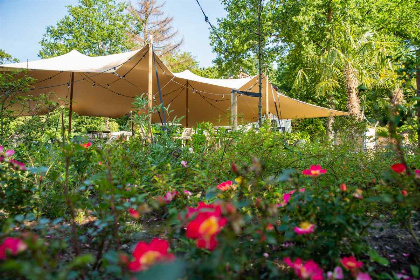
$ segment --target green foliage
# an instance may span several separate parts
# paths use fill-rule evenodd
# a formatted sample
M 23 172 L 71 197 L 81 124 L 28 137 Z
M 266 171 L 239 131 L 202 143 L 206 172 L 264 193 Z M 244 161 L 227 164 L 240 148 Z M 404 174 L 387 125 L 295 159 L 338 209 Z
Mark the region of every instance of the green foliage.
M 190 70 L 191 71 L 198 68 L 198 62 L 195 57 L 193 57 L 191 53 L 187 52 L 179 52 L 174 54 L 170 53 L 166 55 L 163 56 L 162 59 L 164 62 L 172 72 L 177 73 L 182 72 L 186 70 Z
M 0 64 L 10 63 L 19 62 L 16 58 L 14 58 L 9 54 L 2 49 L 0 49 Z
M 281 55 L 282 48 L 279 43 L 278 39 L 278 31 L 273 23 L 273 18 L 276 5 L 276 1 L 270 1 L 243 0 L 237 1 L 225 0 L 221 2 L 228 13 L 226 17 L 218 20 L 220 26 L 215 30 L 211 32 L 211 39 L 214 50 L 217 54 L 217 58 L 215 60 L 220 76 L 228 77 L 235 76 L 242 72 L 252 75 L 257 74 L 258 40 L 258 8 L 259 2 L 262 2 L 261 26 L 263 54 L 263 69 L 270 67 L 277 56 Z
M 298 143 L 299 136 L 272 132 L 268 126 L 259 130 L 235 131 L 217 130 L 209 124 L 202 124 L 185 148 L 168 136 L 155 134 L 152 142 L 145 142 L 138 136 L 128 141 L 119 141 L 106 144 L 100 141 L 87 148 L 80 146 L 87 140 L 77 137 L 63 147 L 61 143 L 30 145 L 22 145 L 16 150 L 18 159 L 45 168 L 20 171 L 10 169 L 2 179 L 3 190 L 13 190 L 13 200 L 1 205 L 2 209 L 9 219 L 3 219 L 3 236 L 20 236 L 28 245 L 28 249 L 0 264 L 3 273 L 8 273 L 13 269 L 13 275 L 28 276 L 29 267 L 53 279 L 66 279 L 75 276 L 122 278 L 132 275 L 140 277 L 148 274 L 131 274 L 119 257 L 139 240 L 149 240 L 157 235 L 170 240 L 172 252 L 182 261 L 171 264 L 162 264 L 168 271 L 191 278 L 212 278 L 222 274 L 229 278 L 287 278 L 288 273 L 276 265 L 285 257 L 315 260 L 325 271 L 334 269 L 343 255 L 354 255 L 363 259 L 367 251 L 373 263 L 364 260 L 365 268 L 370 267 L 370 273 L 376 276 L 375 267 L 387 264 L 387 260 L 371 250 L 365 240 L 365 235 L 370 233 L 372 221 L 386 221 L 410 227 L 410 217 L 419 210 L 415 203 L 418 196 L 413 177 L 395 173 L 389 167 L 394 161 L 394 151 L 382 150 L 366 153 L 354 148 L 355 143 L 345 141 L 338 146 L 331 146 L 327 143 Z M 221 203 L 224 217 L 228 219 L 226 226 L 217 236 L 218 244 L 214 252 L 197 248 L 194 241 L 186 237 L 184 228 L 188 222 L 179 219 L 188 207 L 195 207 L 198 202 Z M 33 245 L 14 228 L 18 225 L 25 231 L 31 231 L 34 224 L 41 227 L 42 235 L 52 239 L 47 247 L 43 241 Z M 68 248 L 73 248 L 71 218 L 72 210 L 75 218 L 79 244 L 82 249 L 81 257 L 75 258 Z M 309 178 L 301 174 L 301 170 L 308 168 L 311 164 L 320 164 L 328 173 L 317 178 Z M 309 235 L 297 235 L 293 228 L 298 227 L 303 221 L 316 225 L 314 233 Z M 237 187 L 224 192 L 217 189 L 217 184 L 231 179 Z M 418 168 L 419 152 L 407 156 L 408 165 Z M 127 213 L 129 207 L 140 212 L 140 220 L 134 221 Z M 284 195 L 295 190 L 287 204 L 279 207 L 284 201 Z M 72 262 L 57 261 L 55 256 L 63 254 Z M 168 192 L 178 192 L 171 200 L 165 201 Z M 63 185 L 68 186 L 69 196 L 62 194 Z M 37 218 L 35 223 L 29 223 L 28 218 L 32 215 Z M 138 99 L 138 109 L 148 100 Z M 401 194 L 402 188 L 410 194 L 407 198 Z M 342 183 L 347 185 L 346 191 L 339 190 Z M 24 190 L 29 188 L 34 191 L 28 196 Z M 13 177 L 15 173 L 26 176 Z M 237 167 L 230 169 L 232 162 Z M 362 200 L 354 195 L 361 194 Z
M 126 5 L 122 2 L 103 0 L 80 0 L 77 6 L 68 6 L 68 14 L 54 26 L 49 26 L 40 43 L 42 48 L 39 53 L 39 57 L 46 58 L 64 54 L 74 49 L 86 55 L 97 56 L 123 52 L 131 49 L 133 45 L 128 36 L 128 32 L 131 24 L 131 17 L 124 12 Z
M 406 68 L 410 61 L 399 58 L 414 54 L 418 44 L 418 11 L 415 0 L 402 1 L 403 3 L 388 0 L 374 1 L 283 1 L 262 1 L 263 9 L 262 17 L 264 56 L 264 68 L 269 68 L 274 62 L 278 68 L 270 72 L 270 78 L 280 90 L 293 97 L 323 106 L 341 110 L 346 110 L 352 107 L 361 107 L 361 113 L 369 119 L 381 119 L 387 116 L 388 91 L 393 91 L 403 87 L 404 99 L 409 100 L 411 95 L 409 85 L 413 86 L 415 82 L 413 75 L 403 80 L 397 78 L 398 68 Z M 257 11 L 258 1 L 223 1 L 227 15 L 219 20 L 218 29 L 211 34 L 212 45 L 218 56 L 215 60 L 220 76 L 228 77 L 236 75 L 240 70 L 255 74 L 257 39 Z M 408 73 L 416 73 L 416 67 L 408 67 Z M 354 74 L 345 71 L 346 69 L 354 69 Z M 216 34 L 223 40 L 217 38 Z
M 419 169 L 420 155 L 418 149 L 402 145 L 397 131 L 414 130 L 416 104 L 414 78 L 416 61 L 410 51 L 417 42 L 411 24 L 415 25 L 415 13 L 407 15 L 414 7 L 411 0 L 397 6 L 387 1 L 262 1 L 265 67 L 277 59 L 279 68 L 271 74 L 283 90 L 307 100 L 341 109 L 345 107 L 348 82 L 345 71 L 349 65 L 358 73 L 357 93 L 362 99 L 362 106 L 368 118 L 389 128 L 376 133 L 392 137 L 392 146 L 363 152 L 360 138 L 367 125 L 351 118 L 336 118 L 334 125 L 339 139 L 335 145 L 326 140 L 325 119 L 294 120 L 294 134 L 275 133 L 267 122 L 259 130 L 242 128 L 233 132 L 207 123 L 198 125 L 192 138 L 181 141 L 176 118 L 165 128 L 149 124 L 149 115 L 171 110 L 160 106 L 148 109 L 146 96 L 136 98 L 132 118 L 117 120 L 121 126 L 133 127 L 136 133 L 130 140 L 105 141 L 101 139 L 87 140 L 85 134 L 88 130 L 104 130 L 102 119 L 73 116 L 75 130 L 71 139 L 61 133 L 67 130 L 68 112 L 61 107 L 47 115 L 21 118 L 4 117 L 5 132 L 0 153 L 0 277 L 6 279 L 147 279 L 151 278 L 174 279 L 293 279 L 292 272 L 285 263 L 285 258 L 316 261 L 324 275 L 342 263 L 343 256 L 353 256 L 364 263 L 358 270 L 344 270 L 344 279 L 353 278 L 362 270 L 375 279 L 396 279 L 399 272 L 383 251 L 372 246 L 371 241 L 379 229 L 389 230 L 391 225 L 402 231 L 394 241 L 404 240 L 409 257 L 400 262 L 408 274 L 418 278 L 418 241 L 416 222 L 419 217 L 419 177 L 414 171 Z M 123 12 L 124 5 L 113 1 L 81 0 L 78 7 L 69 7 L 69 15 L 53 27 L 49 27 L 42 43 L 41 57 L 54 56 L 76 48 L 86 54 L 99 55 L 130 49 L 125 36 L 129 18 Z M 256 34 L 256 0 L 226 1 L 227 17 L 220 20 L 217 32 L 224 40 L 220 43 L 212 33 L 213 46 L 218 53 L 217 66 L 199 70 L 195 61 L 188 52 L 171 57 L 176 72 L 191 67 L 205 77 L 232 76 L 243 70 L 255 74 Z M 139 241 L 149 242 L 138 247 L 143 251 L 156 236 L 169 241 L 169 252 L 176 256 L 176 262 L 164 262 L 152 249 L 148 255 L 131 254 Z M 28 89 L 29 81 L 3 76 L 0 85 L 9 92 Z M 389 102 L 396 88 L 402 88 L 406 100 L 396 105 Z M 37 106 L 58 107 L 45 95 L 36 100 Z M 326 172 L 307 177 L 310 165 L 321 165 Z M 133 261 L 141 261 L 145 271 L 135 272 L 129 264 Z M 20 246 L 9 248 L 5 241 L 10 237 L 17 238 Z M 382 10 L 396 8 L 396 16 L 385 17 Z M 404 171 L 390 168 L 396 163 L 405 163 Z M 211 204 L 213 208 L 193 209 L 199 203 Z M 11 60 L 10 55 L 0 52 L 2 59 Z M 404 48 L 403 38 L 409 40 L 408 50 Z M 118 129 L 117 122 L 110 121 L 112 129 Z M 312 232 L 299 233 L 309 225 Z M 12 147 L 16 153 L 12 156 L 6 151 Z M 222 181 L 230 187 L 222 191 Z M 406 27 L 405 35 L 397 35 Z M 207 215 L 213 215 L 211 219 L 201 219 Z

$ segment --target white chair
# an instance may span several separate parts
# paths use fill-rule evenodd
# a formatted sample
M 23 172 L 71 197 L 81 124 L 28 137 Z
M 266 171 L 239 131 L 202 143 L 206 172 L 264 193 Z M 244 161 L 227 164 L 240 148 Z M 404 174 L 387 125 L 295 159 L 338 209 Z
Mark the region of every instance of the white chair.
M 184 147 L 187 141 L 192 139 L 193 129 L 191 128 L 185 128 L 183 131 L 181 136 L 179 137 L 174 137 L 174 139 L 180 139 L 182 144 L 182 147 Z

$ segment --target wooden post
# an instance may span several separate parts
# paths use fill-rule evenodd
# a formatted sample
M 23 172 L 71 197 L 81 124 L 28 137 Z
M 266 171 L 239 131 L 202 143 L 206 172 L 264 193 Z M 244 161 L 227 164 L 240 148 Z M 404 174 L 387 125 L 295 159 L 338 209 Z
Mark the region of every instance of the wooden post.
M 189 125 L 189 87 L 188 89 L 189 85 L 188 80 L 186 82 L 186 108 L 185 112 L 186 126 L 187 128 Z
M 231 116 L 232 130 L 237 130 L 237 97 L 237 93 L 233 91 L 231 91 Z
M 153 47 L 153 37 L 154 36 L 150 35 L 149 39 L 149 53 L 148 82 L 148 108 L 149 112 L 148 131 L 148 135 L 150 138 L 152 133 L 151 129 L 152 121 L 152 116 L 153 96 Z
M 134 137 L 134 126 L 133 117 L 133 113 L 131 110 L 130 113 L 131 127 L 132 137 Z
M 70 97 L 69 112 L 69 121 L 68 136 L 70 140 L 71 135 L 72 125 L 72 121 L 73 103 L 73 97 L 74 79 L 74 72 L 72 72 L 71 75 L 70 93 Z
M 266 71 L 265 77 L 266 87 L 265 91 L 266 105 L 266 117 L 268 120 L 269 116 L 269 111 L 270 113 L 269 108 L 269 82 L 267 74 L 267 73 Z

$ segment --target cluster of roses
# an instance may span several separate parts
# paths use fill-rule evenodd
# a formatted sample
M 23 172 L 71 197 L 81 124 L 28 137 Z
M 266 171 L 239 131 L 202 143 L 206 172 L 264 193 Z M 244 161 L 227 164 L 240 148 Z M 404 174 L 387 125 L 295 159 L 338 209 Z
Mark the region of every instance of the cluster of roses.
M 405 173 L 407 168 L 406 167 L 403 163 L 398 163 L 391 165 L 391 169 L 396 173 L 400 174 L 404 174 Z M 416 179 L 420 179 L 420 170 L 415 168 L 414 175 Z M 408 194 L 407 190 L 404 189 L 400 192 L 405 196 L 409 195 Z
M 227 222 L 226 218 L 222 216 L 222 210 L 220 204 L 207 204 L 203 202 L 199 202 L 198 207 L 188 207 L 187 212 L 185 219 L 190 220 L 186 228 L 186 235 L 188 238 L 196 240 L 197 247 L 202 248 L 209 250 L 214 250 L 217 245 L 217 241 L 216 236 L 221 230 Z
M 311 165 L 310 168 L 302 171 L 302 174 L 313 177 L 317 177 L 321 175 L 322 174 L 324 174 L 328 171 L 325 169 L 323 169 L 322 170 L 321 165 Z M 354 193 L 353 192 L 353 197 L 357 198 L 358 199 L 363 199 L 362 193 L 364 192 L 360 189 L 356 189 Z M 345 183 L 342 183 L 340 186 L 340 190 L 344 192 L 348 191 L 347 190 L 347 187 Z M 293 190 L 290 194 L 294 194 L 293 193 Z M 288 198 L 290 198 L 290 195 L 289 196 Z
M 25 164 L 14 159 L 11 159 L 11 158 L 15 153 L 15 151 L 13 150 L 9 150 L 5 151 L 3 147 L 4 146 L 0 146 L 0 163 L 2 162 L 6 162 L 10 164 L 14 170 L 21 170 L 21 171 L 26 170 L 26 168 Z
M 313 233 L 315 228 L 315 225 L 310 223 L 306 221 L 304 221 L 300 223 L 299 227 L 295 227 L 294 230 L 296 234 L 300 235 Z M 283 201 L 279 204 L 275 205 L 278 207 L 283 207 L 287 205 L 292 196 L 295 192 L 295 190 L 290 191 L 290 192 L 283 194 Z M 305 192 L 305 188 L 301 188 L 303 189 L 299 189 L 299 192 Z
M 17 255 L 21 252 L 25 251 L 27 248 L 27 246 L 25 242 L 18 238 L 8 237 L 4 239 L 4 240 L 0 246 L 0 260 L 4 260 L 7 259 L 8 255 L 16 256 Z
M 87 142 L 87 143 L 80 144 L 80 146 L 86 149 L 90 147 L 91 145 L 92 147 L 92 143 L 91 142 Z
M 214 250 L 217 245 L 217 241 L 216 237 L 227 222 L 226 218 L 222 216 L 222 207 L 218 204 L 207 204 L 200 201 L 197 207 L 191 207 L 187 208 L 187 213 L 183 219 L 188 221 L 186 228 L 186 236 L 191 239 L 195 240 L 197 247 L 209 250 Z M 127 263 L 128 269 L 133 272 L 141 271 L 147 269 L 152 265 L 159 262 L 171 261 L 175 259 L 174 255 L 168 252 L 169 246 L 168 241 L 155 238 L 148 244 L 144 242 L 139 242 L 136 246 L 133 252 L 133 260 Z
M 289 258 L 285 258 L 284 261 L 288 266 L 292 268 L 297 276 L 301 279 L 324 280 L 324 272 L 322 268 L 315 262 L 311 260 L 304 262 L 298 257 L 294 262 Z M 344 257 L 339 261 L 345 269 L 349 271 L 352 277 L 356 278 L 356 280 L 371 280 L 369 274 L 361 272 L 360 269 L 363 265 L 363 263 L 356 260 L 354 256 Z M 327 279 L 336 280 L 345 279 L 344 276 L 343 270 L 339 265 L 332 271 L 327 272 Z
M 196 241 L 196 247 L 206 249 L 212 251 L 217 247 L 217 236 L 228 221 L 222 214 L 222 208 L 221 204 L 207 204 L 200 201 L 197 207 L 191 207 L 187 208 L 187 213 L 184 218 L 188 222 L 186 226 L 186 236 Z M 139 242 L 134 249 L 133 256 L 134 260 L 128 263 L 128 268 L 132 271 L 140 271 L 148 268 L 156 262 L 173 260 L 176 257 L 168 252 L 169 244 L 167 241 L 155 238 L 148 244 L 144 242 Z M 312 260 L 304 262 L 298 257 L 294 262 L 289 258 L 285 258 L 284 261 L 288 266 L 294 269 L 295 273 L 300 279 L 324 280 L 324 271 L 317 263 Z M 362 262 L 357 261 L 355 257 L 351 256 L 340 259 L 342 266 L 357 280 L 371 280 L 370 276 L 366 273 L 361 272 Z M 298 235 L 313 233 L 315 228 L 314 224 L 305 221 L 300 223 L 299 227 L 295 227 L 294 230 Z M 326 173 L 326 169 L 322 169 L 320 165 L 311 165 L 310 169 L 302 171 L 302 174 L 313 177 L 317 177 Z M 333 272 L 327 272 L 327 278 L 332 280 L 337 279 L 344 279 L 343 269 L 338 265 Z M 231 190 L 236 187 L 230 180 L 217 185 L 217 189 L 223 191 Z M 288 204 L 295 191 L 291 191 L 284 194 L 282 203 L 275 206 L 279 207 L 283 207 Z M 164 198 L 167 204 L 180 194 L 176 191 L 169 191 Z M 130 214 L 134 217 L 138 217 L 138 212 L 133 209 L 129 209 Z M 339 189 L 344 192 L 347 191 L 347 186 L 343 183 Z M 354 197 L 362 199 L 361 193 L 356 190 Z M 401 168 L 401 166 L 390 166 L 396 173 L 403 173 L 405 169 L 399 172 L 395 171 L 394 167 Z M 228 203 L 225 210 L 232 211 L 228 209 L 234 207 Z M 420 177 L 420 170 L 416 170 L 415 174 Z M 270 224 L 266 229 L 271 230 L 274 226 Z M 305 192 L 305 189 L 299 189 L 299 192 Z

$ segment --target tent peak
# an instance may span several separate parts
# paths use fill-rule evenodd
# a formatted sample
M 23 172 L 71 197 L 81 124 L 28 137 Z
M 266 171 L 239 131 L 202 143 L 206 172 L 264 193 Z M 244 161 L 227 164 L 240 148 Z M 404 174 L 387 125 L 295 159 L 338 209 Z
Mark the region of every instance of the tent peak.
M 67 54 L 79 54 L 85 56 L 87 56 L 83 54 L 78 51 L 79 50 L 74 49 L 72 50 Z

